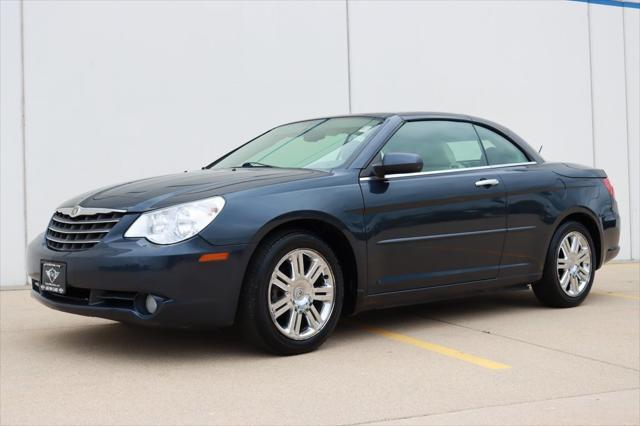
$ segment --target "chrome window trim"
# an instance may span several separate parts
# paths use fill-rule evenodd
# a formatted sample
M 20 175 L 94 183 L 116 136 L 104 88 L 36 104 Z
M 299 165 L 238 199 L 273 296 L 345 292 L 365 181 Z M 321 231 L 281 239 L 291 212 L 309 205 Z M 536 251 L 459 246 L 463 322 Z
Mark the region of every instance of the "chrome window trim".
M 529 165 L 534 165 L 539 163 L 533 161 L 526 162 L 505 164 L 482 166 L 465 168 L 451 169 L 432 171 L 397 174 L 390 174 L 383 177 L 382 178 L 374 176 L 362 177 L 359 178 L 360 181 L 385 180 L 400 178 L 404 178 L 417 177 L 438 174 L 445 174 L 449 173 L 471 171 L 478 170 L 502 168 Z
M 57 208 L 56 212 L 69 216 L 74 217 L 84 215 L 111 214 L 109 213 L 126 213 L 126 210 L 113 209 L 103 208 L 89 208 L 78 206 L 74 206 L 72 207 L 67 207 Z

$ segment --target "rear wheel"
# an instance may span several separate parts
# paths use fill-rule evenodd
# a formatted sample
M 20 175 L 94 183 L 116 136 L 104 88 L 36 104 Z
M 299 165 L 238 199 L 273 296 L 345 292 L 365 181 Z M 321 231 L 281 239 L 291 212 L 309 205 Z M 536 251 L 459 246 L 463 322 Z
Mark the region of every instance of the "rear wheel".
M 592 286 L 595 274 L 595 251 L 592 238 L 588 230 L 581 224 L 577 222 L 567 222 L 560 226 L 553 237 L 546 260 L 543 279 L 533 285 L 534 293 L 543 304 L 554 307 L 573 307 L 582 303 L 587 296 Z
M 260 345 L 277 354 L 290 355 L 308 352 L 315 349 L 323 343 L 335 327 L 342 307 L 343 292 L 343 279 L 339 262 L 330 247 L 322 240 L 312 234 L 302 231 L 290 231 L 270 238 L 261 245 L 249 269 L 243 295 L 241 312 L 243 325 L 249 336 Z

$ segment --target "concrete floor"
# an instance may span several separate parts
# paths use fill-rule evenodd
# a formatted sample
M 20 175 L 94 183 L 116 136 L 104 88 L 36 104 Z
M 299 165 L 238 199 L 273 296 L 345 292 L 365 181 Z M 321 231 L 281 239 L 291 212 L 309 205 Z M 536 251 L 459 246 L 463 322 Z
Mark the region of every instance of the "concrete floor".
M 4 291 L 0 293 L 0 424 L 421 424 L 576 424 L 640 424 L 640 269 L 638 264 L 612 264 L 599 271 L 593 293 L 580 308 L 561 310 L 540 307 L 531 292 L 517 292 L 369 313 L 341 321 L 334 335 L 317 353 L 283 359 L 258 352 L 246 345 L 234 330 L 185 332 L 130 327 L 102 320 L 72 316 L 47 309 L 30 298 L 28 291 Z

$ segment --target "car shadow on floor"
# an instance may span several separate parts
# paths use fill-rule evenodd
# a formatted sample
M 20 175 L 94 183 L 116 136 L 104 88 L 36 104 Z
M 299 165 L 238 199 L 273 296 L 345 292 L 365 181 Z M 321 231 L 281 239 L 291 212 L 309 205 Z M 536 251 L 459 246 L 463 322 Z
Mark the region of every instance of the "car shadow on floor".
M 223 360 L 229 358 L 260 359 L 273 357 L 246 342 L 238 326 L 216 330 L 190 329 L 169 329 L 128 325 L 117 323 L 99 324 L 48 330 L 40 344 L 55 351 L 76 353 L 81 351 L 85 356 L 170 361 L 201 361 Z M 501 293 L 465 299 L 458 299 L 419 305 L 366 312 L 362 314 L 341 319 L 335 331 L 323 348 L 335 349 L 349 344 L 349 340 L 355 337 L 369 339 L 380 338 L 362 331 L 362 325 L 373 325 L 390 329 L 400 326 L 422 327 L 426 329 L 443 326 L 439 322 L 432 320 L 442 316 L 453 322 L 473 317 L 513 315 L 531 309 L 543 309 L 530 291 L 508 291 Z

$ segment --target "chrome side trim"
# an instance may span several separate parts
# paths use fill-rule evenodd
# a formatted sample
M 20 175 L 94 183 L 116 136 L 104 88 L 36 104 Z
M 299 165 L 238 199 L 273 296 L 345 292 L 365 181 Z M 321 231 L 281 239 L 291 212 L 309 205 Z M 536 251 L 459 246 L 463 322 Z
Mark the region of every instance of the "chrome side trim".
M 378 241 L 376 244 L 380 245 L 412 242 L 419 241 L 449 238 L 464 237 L 468 236 L 498 233 L 507 233 L 535 229 L 537 226 L 521 226 L 523 227 L 502 228 L 490 229 L 488 230 L 472 231 L 456 233 L 438 234 L 423 236 L 397 238 Z
M 509 228 L 506 230 L 509 232 L 516 232 L 520 231 L 531 230 L 536 229 L 536 226 L 523 226 L 519 227 L 515 227 Z
M 467 236 L 487 234 L 508 232 L 508 228 L 499 228 L 495 229 L 476 231 L 464 232 L 458 233 L 438 234 L 425 236 L 411 237 L 391 239 L 378 241 L 377 244 L 381 245 L 388 244 L 392 244 L 408 242 L 421 241 L 427 240 L 447 238 L 458 237 L 463 237 Z
M 434 171 L 419 172 L 402 174 L 391 174 L 381 178 L 373 176 L 359 178 L 360 181 L 381 180 L 386 180 L 400 178 L 415 177 L 438 174 L 444 174 L 449 173 L 470 171 L 511 167 L 527 165 L 534 165 L 539 163 L 535 162 L 528 162 L 505 164 L 475 167 L 454 169 L 450 169 Z
M 101 208 L 90 208 L 78 206 L 71 207 L 63 207 L 56 210 L 59 213 L 67 215 L 73 217 L 84 215 L 95 215 L 99 214 L 120 213 L 126 213 L 126 210 L 113 209 Z

